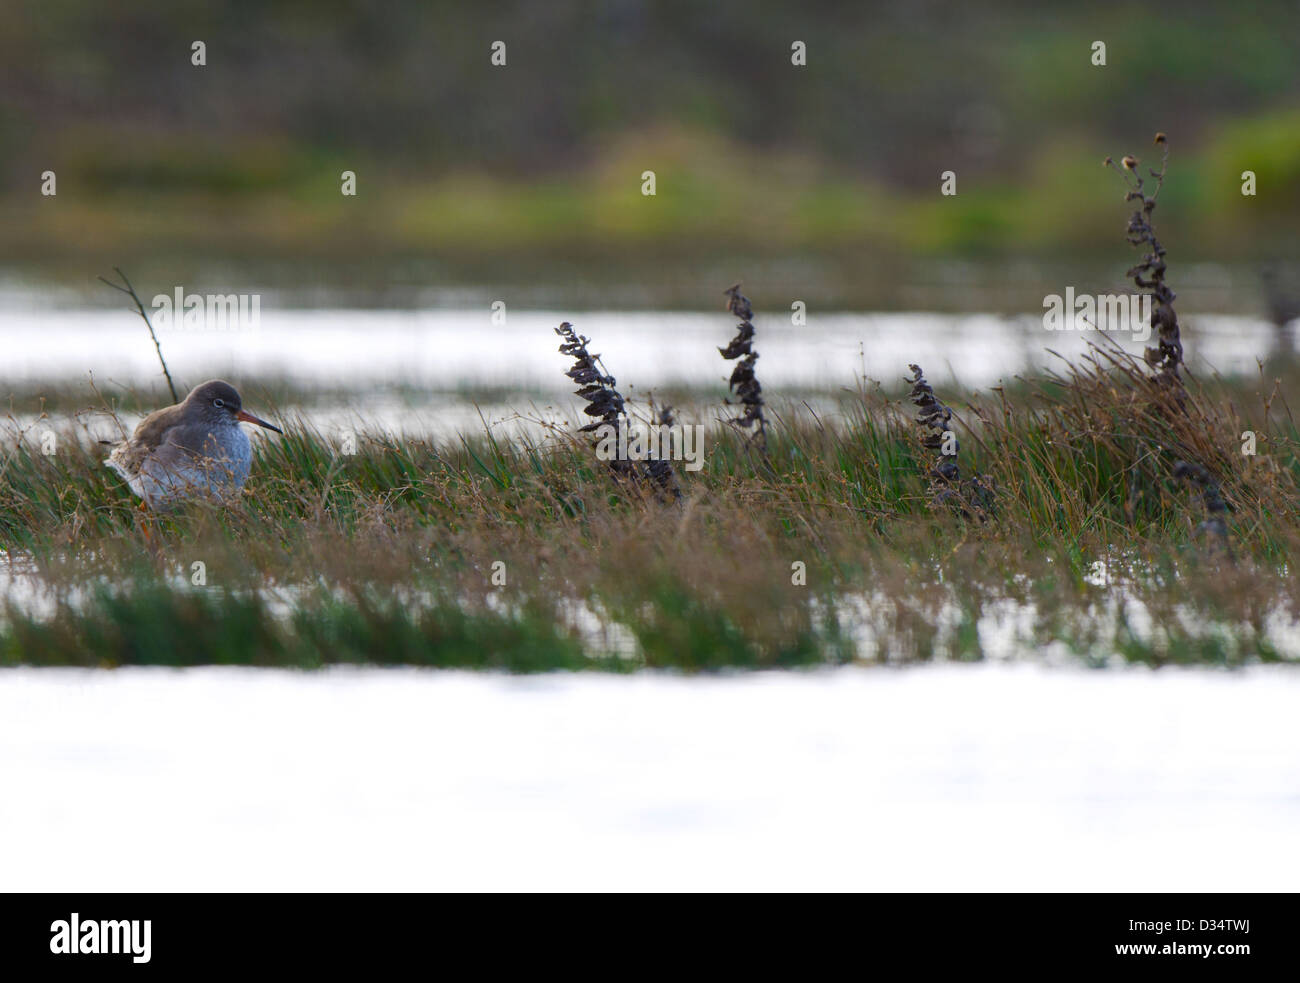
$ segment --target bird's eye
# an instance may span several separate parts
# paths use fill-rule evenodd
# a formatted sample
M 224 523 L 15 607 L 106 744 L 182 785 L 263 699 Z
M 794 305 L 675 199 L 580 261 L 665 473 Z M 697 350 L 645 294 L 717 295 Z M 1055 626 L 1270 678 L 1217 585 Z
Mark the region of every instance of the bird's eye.
M 218 407 L 224 407 L 225 405 L 224 401 L 220 398 L 216 398 L 214 401 L 214 405 Z

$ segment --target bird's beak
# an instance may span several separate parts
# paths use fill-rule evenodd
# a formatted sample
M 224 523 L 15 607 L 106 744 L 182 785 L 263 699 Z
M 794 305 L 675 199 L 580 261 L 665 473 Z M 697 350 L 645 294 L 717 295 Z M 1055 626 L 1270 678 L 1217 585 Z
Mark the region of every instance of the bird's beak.
M 245 411 L 241 410 L 236 413 L 236 419 L 242 422 L 251 423 L 283 435 L 283 431 L 277 427 Z

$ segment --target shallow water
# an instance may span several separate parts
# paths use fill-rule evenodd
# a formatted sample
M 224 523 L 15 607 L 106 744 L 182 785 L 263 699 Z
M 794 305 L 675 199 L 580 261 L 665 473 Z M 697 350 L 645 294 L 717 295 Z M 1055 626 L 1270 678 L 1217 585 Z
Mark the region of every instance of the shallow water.
M 568 426 L 578 408 L 553 328 L 566 318 L 588 337 L 627 398 L 641 407 L 651 390 L 688 389 L 707 399 L 682 418 L 696 423 L 716 420 L 732 365 L 717 354 L 734 333 L 735 319 L 724 313 L 509 311 L 505 324 L 492 324 L 488 309 L 414 310 L 279 309 L 266 307 L 257 327 L 243 330 L 159 329 L 159 340 L 180 388 L 211 377 L 225 377 L 244 390 L 248 404 L 265 416 L 272 408 L 257 406 L 258 383 L 324 391 L 311 405 L 274 407 L 287 420 L 298 414 L 328 435 L 365 431 L 446 441 L 490 427 L 496 439 L 543 435 L 546 421 Z M 1037 369 L 1062 367 L 1061 358 L 1083 354 L 1089 342 L 1113 343 L 1138 356 L 1145 346 L 1124 332 L 1048 332 L 1039 314 L 813 313 L 801 327 L 784 317 L 757 315 L 758 375 L 772 402 L 808 399 L 819 415 L 835 416 L 837 409 L 826 394 L 856 387 L 863 378 L 901 385 L 910 362 L 921 364 L 931 382 L 960 392 L 1008 381 Z M 16 386 L 56 382 L 84 387 L 88 412 L 79 415 L 87 440 L 116 439 L 139 418 L 123 413 L 120 425 L 93 408 L 102 402 L 89 387 L 91 378 L 108 401 L 123 387 L 138 387 L 162 404 L 168 400 L 153 345 L 142 322 L 129 311 L 36 305 L 31 298 L 0 292 L 0 343 L 6 355 L 0 382 Z M 1226 315 L 1187 319 L 1183 330 L 1191 367 L 1197 373 L 1254 374 L 1275 343 L 1275 328 L 1258 318 Z M 10 429 L 36 426 L 39 408 L 14 401 Z M 55 428 L 70 418 L 53 414 Z
M 488 309 L 412 311 L 266 308 L 257 327 L 242 330 L 160 329 L 158 337 L 174 376 L 185 384 L 220 375 L 237 382 L 278 377 L 300 384 L 356 391 L 399 385 L 446 392 L 465 387 L 491 387 L 548 393 L 567 390 L 554 326 L 567 319 L 588 336 L 627 395 L 659 386 L 724 387 L 731 368 L 717 354 L 734 333 L 735 319 L 722 313 L 509 311 L 505 324 L 492 325 Z M 902 313 L 809 313 L 807 325 L 793 326 L 788 317 L 760 314 L 755 318 L 760 379 L 768 389 L 824 390 L 853 385 L 859 377 L 890 381 L 902 379 L 910 362 L 920 363 L 930 379 L 979 388 L 1056 361 L 1047 349 L 1069 356 L 1084 351 L 1088 340 L 1112 339 L 1136 356 L 1144 346 L 1124 332 L 1052 332 L 1044 329 L 1040 312 L 1014 317 L 977 313 L 958 315 L 919 312 Z M 4 382 L 95 379 L 128 385 L 161 383 L 157 356 L 142 322 L 128 310 L 38 309 L 4 304 L 0 297 L 0 343 L 5 351 Z M 1242 316 L 1185 317 L 1184 339 L 1193 369 L 1229 373 L 1252 372 L 1271 346 L 1275 330 L 1263 320 Z
M 731 677 L 556 675 L 524 678 L 408 670 L 336 670 L 308 673 L 243 670 L 0 671 L 0 834 L 17 845 L 6 861 L 6 888 L 19 891 L 606 889 L 965 891 L 1286 891 L 1300 878 L 1294 832 L 1300 822 L 1300 740 L 1292 723 L 1300 676 L 1283 670 L 1097 672 L 984 666 L 745 674 Z M 103 849 L 71 850 L 92 814 Z

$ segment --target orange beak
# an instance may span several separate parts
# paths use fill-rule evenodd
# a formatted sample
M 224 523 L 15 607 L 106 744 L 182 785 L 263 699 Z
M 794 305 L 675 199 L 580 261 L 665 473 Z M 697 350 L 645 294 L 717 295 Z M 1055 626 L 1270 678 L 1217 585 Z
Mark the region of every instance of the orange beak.
M 236 419 L 242 422 L 251 423 L 283 435 L 283 431 L 277 427 L 245 411 L 241 410 L 236 413 Z

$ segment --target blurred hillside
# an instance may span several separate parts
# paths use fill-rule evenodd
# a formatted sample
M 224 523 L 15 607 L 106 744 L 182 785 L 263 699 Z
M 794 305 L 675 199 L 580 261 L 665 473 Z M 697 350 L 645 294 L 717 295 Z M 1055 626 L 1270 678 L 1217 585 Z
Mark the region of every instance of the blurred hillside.
M 493 280 L 670 282 L 708 267 L 817 283 L 822 296 L 861 301 L 902 278 L 915 282 L 949 262 L 1125 265 L 1123 188 L 1100 159 L 1129 151 L 1156 161 L 1150 135 L 1159 128 L 1172 136 L 1171 177 L 1156 218 L 1176 261 L 1212 260 L 1241 268 L 1300 256 L 1300 10 L 1293 2 L 1237 5 L 1184 2 L 1164 16 L 1135 3 L 1093 3 L 1066 11 L 1039 4 L 795 4 L 756 0 L 577 3 L 138 2 L 120 5 L 4 0 L 0 61 L 0 262 L 11 272 L 78 277 L 116 262 L 165 278 L 220 267 L 232 277 L 367 283 Z M 40 172 L 57 172 L 58 197 L 40 197 Z M 958 196 L 939 196 L 940 172 L 957 173 Z M 341 171 L 357 172 L 357 197 L 340 195 Z M 1242 197 L 1240 174 L 1257 173 L 1259 196 Z M 807 43 L 807 67 L 790 65 L 794 40 Z M 657 196 L 641 195 L 642 171 L 656 171 Z M 207 66 L 191 66 L 192 41 L 205 41 Z M 505 41 L 507 66 L 492 66 L 490 45 Z M 1106 42 L 1106 66 L 1091 64 L 1091 44 Z

